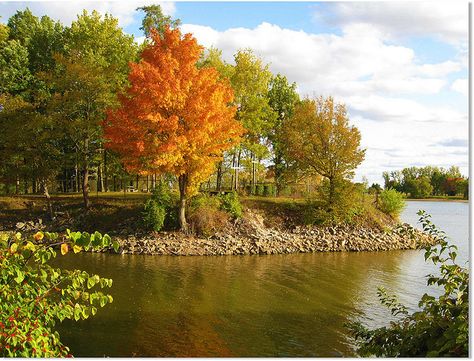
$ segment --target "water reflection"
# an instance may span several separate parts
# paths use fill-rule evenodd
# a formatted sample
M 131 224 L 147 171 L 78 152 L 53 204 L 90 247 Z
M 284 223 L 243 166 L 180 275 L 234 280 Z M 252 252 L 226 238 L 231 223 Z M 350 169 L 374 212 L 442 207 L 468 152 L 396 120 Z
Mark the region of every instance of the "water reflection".
M 95 350 L 102 350 L 108 356 L 130 355 L 145 356 L 227 356 L 286 355 L 315 356 L 352 353 L 342 324 L 363 312 L 360 307 L 361 301 L 373 298 L 367 294 L 367 285 L 381 279 L 386 274 L 395 275 L 398 271 L 398 256 L 385 253 L 341 254 L 307 254 L 283 256 L 205 257 L 178 258 L 174 257 L 89 255 L 72 256 L 65 259 L 68 267 L 82 267 L 91 272 L 114 278 L 114 303 L 99 313 L 95 319 L 79 322 L 79 327 L 65 335 L 64 341 L 74 346 L 73 352 L 79 356 L 97 355 Z M 97 337 L 78 337 L 83 331 L 90 336 L 89 326 Z M 102 343 L 101 333 L 109 334 L 108 342 Z
M 392 252 L 342 253 L 221 257 L 166 257 L 90 254 L 68 256 L 61 259 L 62 266 L 70 268 L 78 267 L 115 279 L 111 292 L 115 300 L 92 319 L 76 323 L 68 322 L 60 326 L 64 342 L 70 345 L 75 356 L 281 356 L 353 356 L 353 347 L 343 324 L 358 317 L 375 327 L 388 322 L 389 314 L 379 303 L 376 296 L 376 288 L 381 285 L 398 293 L 402 301 L 414 309 L 420 296 L 426 289 L 424 275 L 430 272 L 419 251 L 397 251 Z

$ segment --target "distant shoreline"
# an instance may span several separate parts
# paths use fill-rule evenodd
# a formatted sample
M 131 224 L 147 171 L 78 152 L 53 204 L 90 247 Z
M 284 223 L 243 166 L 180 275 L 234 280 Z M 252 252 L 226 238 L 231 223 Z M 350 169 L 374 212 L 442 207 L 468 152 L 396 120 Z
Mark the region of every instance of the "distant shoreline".
M 436 198 L 425 198 L 421 199 L 411 198 L 407 198 L 404 200 L 409 201 L 414 201 L 433 202 L 439 201 L 442 202 L 454 202 L 469 203 L 469 200 L 463 199 L 454 199 Z

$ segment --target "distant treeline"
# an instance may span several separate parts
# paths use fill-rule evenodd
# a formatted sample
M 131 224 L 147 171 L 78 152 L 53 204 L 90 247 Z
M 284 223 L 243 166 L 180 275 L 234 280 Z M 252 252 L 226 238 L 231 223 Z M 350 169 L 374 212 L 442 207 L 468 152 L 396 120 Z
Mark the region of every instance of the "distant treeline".
M 410 167 L 395 171 L 383 173 L 384 183 L 385 189 L 394 189 L 400 192 L 404 193 L 413 198 L 424 198 L 432 196 L 451 196 L 462 195 L 464 199 L 468 199 L 469 180 L 461 174 L 458 167 L 452 165 L 448 170 L 441 167 L 428 166 L 424 167 Z

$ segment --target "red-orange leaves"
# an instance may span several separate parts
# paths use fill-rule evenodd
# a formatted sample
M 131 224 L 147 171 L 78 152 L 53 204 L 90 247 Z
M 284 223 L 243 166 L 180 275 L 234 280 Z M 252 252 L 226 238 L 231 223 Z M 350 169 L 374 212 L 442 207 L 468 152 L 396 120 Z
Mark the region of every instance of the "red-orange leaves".
M 212 68 L 197 69 L 196 63 L 203 49 L 189 33 L 183 36 L 178 29 L 173 30 L 167 29 L 162 39 L 156 32 L 152 34 L 152 42 L 142 53 L 142 58 L 139 63 L 131 63 L 129 78 L 130 85 L 125 94 L 119 96 L 120 108 L 109 111 L 104 125 L 105 135 L 108 140 L 107 146 L 120 154 L 129 171 L 142 173 L 151 172 L 167 172 L 177 175 L 187 174 L 187 188 L 193 193 L 197 186 L 209 176 L 214 168 L 214 163 L 222 156 L 222 152 L 237 143 L 243 131 L 242 127 L 234 118 L 236 108 L 229 105 L 233 100 L 233 91 L 226 81 L 220 80 L 216 70 Z

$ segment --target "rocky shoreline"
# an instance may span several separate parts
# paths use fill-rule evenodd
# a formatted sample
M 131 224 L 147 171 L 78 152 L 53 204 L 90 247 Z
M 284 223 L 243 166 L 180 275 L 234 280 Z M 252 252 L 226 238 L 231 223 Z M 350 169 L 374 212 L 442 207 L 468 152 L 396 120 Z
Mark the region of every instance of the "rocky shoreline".
M 207 238 L 190 235 L 185 235 L 180 232 L 158 232 L 147 234 L 122 234 L 111 237 L 120 243 L 119 254 L 129 254 L 191 256 L 254 255 L 285 254 L 319 252 L 345 252 L 382 251 L 416 249 L 436 244 L 435 240 L 426 234 L 405 223 L 394 226 L 383 231 L 375 228 L 365 228 L 346 225 L 340 225 L 332 227 L 298 226 L 289 229 L 270 227 L 265 227 L 263 217 L 255 213 L 246 216 L 229 225 L 223 230 Z M 17 225 L 18 230 L 25 231 L 29 230 Z M 43 227 L 30 227 L 30 231 Z M 102 252 L 115 252 L 111 249 Z
M 387 232 L 375 231 L 371 229 L 351 229 L 347 227 L 308 228 L 296 230 L 292 233 L 270 230 L 264 234 L 255 234 L 250 237 L 241 237 L 233 235 L 217 235 L 207 239 L 190 236 L 184 236 L 178 233 L 161 233 L 155 236 L 142 237 L 130 236 L 126 238 L 117 238 L 120 245 L 119 253 L 126 254 L 168 255 L 183 256 L 190 256 L 249 255 L 287 254 L 296 253 L 321 252 L 340 252 L 381 251 L 415 249 L 421 248 L 436 243 L 430 237 L 407 224 L 403 224 Z
M 265 227 L 263 217 L 254 213 L 243 218 L 230 225 L 224 230 L 208 238 L 202 238 L 177 232 L 163 232 L 138 237 L 134 235 L 123 237 L 116 237 L 120 245 L 119 254 L 137 254 L 191 256 L 251 255 L 287 254 L 296 253 L 323 252 L 341 252 L 382 251 L 416 249 L 436 244 L 435 239 L 405 223 L 394 226 L 384 231 L 372 228 L 365 228 L 343 225 L 333 227 L 297 226 L 292 229 L 282 229 Z

